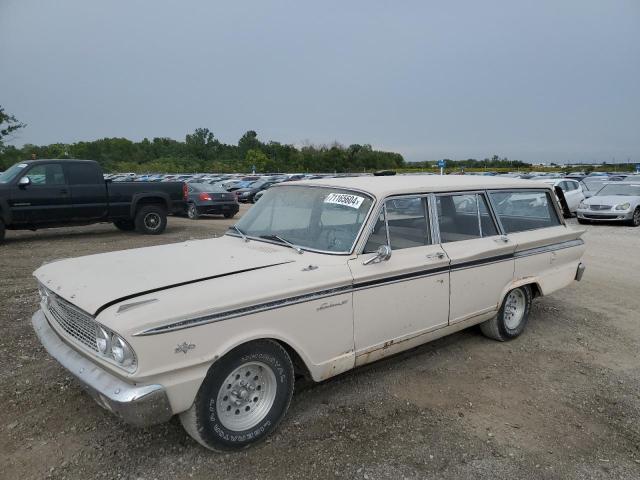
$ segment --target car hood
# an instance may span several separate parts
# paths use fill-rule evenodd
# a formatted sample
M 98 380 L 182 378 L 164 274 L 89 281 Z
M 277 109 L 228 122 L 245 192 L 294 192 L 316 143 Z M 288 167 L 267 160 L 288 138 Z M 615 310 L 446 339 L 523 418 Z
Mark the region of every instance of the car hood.
M 50 290 L 90 314 L 95 315 L 108 306 L 123 300 L 172 287 L 273 267 L 294 261 L 289 251 L 274 251 L 257 242 L 246 243 L 237 237 L 225 236 L 219 238 L 119 251 L 56 261 L 44 265 L 34 272 L 34 276 Z
M 613 206 L 628 202 L 633 203 L 638 202 L 640 197 L 636 196 L 617 195 L 599 196 L 595 195 L 588 198 L 585 202 L 588 205 L 608 205 Z

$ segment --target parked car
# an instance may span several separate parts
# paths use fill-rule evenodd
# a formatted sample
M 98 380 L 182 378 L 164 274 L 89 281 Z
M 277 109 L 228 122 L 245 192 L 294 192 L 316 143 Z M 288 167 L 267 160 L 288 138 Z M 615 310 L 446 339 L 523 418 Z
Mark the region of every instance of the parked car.
M 183 183 L 153 183 L 104 180 L 102 169 L 97 162 L 86 160 L 76 160 L 43 159 L 22 162 L 11 167 L 0 177 L 0 242 L 4 238 L 5 229 L 18 230 L 31 230 L 72 225 L 83 225 L 104 222 L 113 222 L 116 227 L 125 231 L 135 230 L 147 234 L 160 234 L 165 230 L 168 214 L 184 211 L 186 191 Z
M 250 184 L 246 187 L 238 189 L 235 192 L 239 201 L 244 203 L 248 202 L 253 204 L 255 201 L 255 196 L 257 193 L 267 189 L 277 182 L 265 180 L 259 180 Z
M 552 179 L 544 179 L 543 182 L 555 187 L 559 187 L 562 191 L 568 207 L 569 211 L 572 215 L 576 214 L 579 205 L 585 198 L 582 187 L 579 181 L 573 179 L 563 178 L 556 178 Z
M 239 210 L 239 205 L 235 193 L 230 193 L 218 185 L 213 185 L 202 183 L 188 183 L 187 214 L 190 219 L 198 219 L 200 215 L 221 214 L 226 218 L 231 218 L 237 214 Z
M 477 324 L 486 336 L 503 342 L 517 337 L 526 329 L 532 299 L 565 287 L 583 276 L 583 231 L 565 224 L 551 187 L 521 180 L 476 176 L 397 176 L 313 180 L 275 185 L 223 237 L 88 256 L 44 265 L 35 272 L 41 296 L 40 310 L 32 316 L 35 331 L 48 352 L 75 376 L 98 403 L 131 424 L 145 425 L 166 421 L 177 413 L 187 432 L 205 447 L 218 450 L 243 448 L 264 438 L 276 428 L 288 409 L 297 374 L 319 381 Z M 181 268 L 166 269 L 166 259 Z
M 607 183 L 594 195 L 582 202 L 579 207 L 577 213 L 579 223 L 585 224 L 600 221 L 620 221 L 628 224 L 632 226 L 640 226 L 640 183 L 636 184 L 624 182 Z

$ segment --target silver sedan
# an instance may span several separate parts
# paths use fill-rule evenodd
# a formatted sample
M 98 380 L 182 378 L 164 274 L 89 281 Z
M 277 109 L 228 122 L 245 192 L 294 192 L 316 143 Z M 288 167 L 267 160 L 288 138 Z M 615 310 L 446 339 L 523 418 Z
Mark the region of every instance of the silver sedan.
M 578 221 L 583 224 L 600 221 L 620 221 L 633 226 L 640 226 L 640 184 L 630 183 L 616 182 L 606 184 L 593 196 L 581 202 L 578 208 L 577 213 Z

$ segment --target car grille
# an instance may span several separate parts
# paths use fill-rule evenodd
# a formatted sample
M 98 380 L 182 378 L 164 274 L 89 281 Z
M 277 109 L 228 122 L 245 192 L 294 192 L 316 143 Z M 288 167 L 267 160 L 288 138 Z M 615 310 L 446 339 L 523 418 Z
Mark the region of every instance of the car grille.
M 48 310 L 53 318 L 62 329 L 71 337 L 85 346 L 94 351 L 98 351 L 96 343 L 97 324 L 90 315 L 74 306 L 51 291 L 47 289 L 47 304 Z
M 583 214 L 584 217 L 590 219 L 607 220 L 611 220 L 616 219 L 619 217 L 616 215 L 607 214 L 603 215 L 597 215 Z
M 592 205 L 591 204 L 590 209 L 596 211 L 600 211 L 611 210 L 612 207 L 608 205 Z

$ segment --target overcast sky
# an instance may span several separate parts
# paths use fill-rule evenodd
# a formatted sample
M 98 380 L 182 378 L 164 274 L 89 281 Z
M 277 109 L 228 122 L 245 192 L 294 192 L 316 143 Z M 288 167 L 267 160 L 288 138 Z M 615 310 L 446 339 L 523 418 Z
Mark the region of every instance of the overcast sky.
M 376 148 L 398 151 L 408 160 L 482 158 L 495 154 L 532 162 L 609 160 L 640 162 L 640 0 L 430 1 L 203 1 L 65 0 L 58 1 L 0 0 L 0 104 L 27 124 L 13 144 L 69 142 L 115 136 L 137 139 L 165 136 L 180 139 L 197 127 L 208 127 L 222 142 L 235 143 L 246 130 L 255 129 L 263 141 L 271 139 L 287 143 L 370 143 Z

